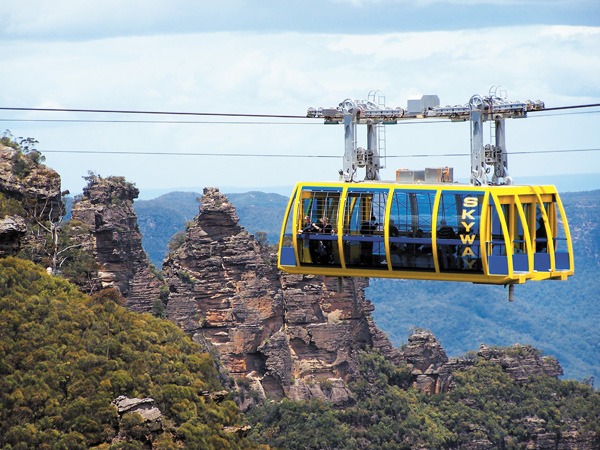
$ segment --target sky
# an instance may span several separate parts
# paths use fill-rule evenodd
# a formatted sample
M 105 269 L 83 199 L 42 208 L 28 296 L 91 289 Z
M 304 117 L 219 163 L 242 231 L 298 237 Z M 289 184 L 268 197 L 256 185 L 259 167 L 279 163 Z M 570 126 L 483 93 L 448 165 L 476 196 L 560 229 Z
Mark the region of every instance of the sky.
M 197 190 L 211 185 L 233 193 L 254 189 L 286 193 L 298 181 L 337 181 L 344 149 L 343 127 L 304 117 L 308 107 L 333 107 L 348 99 L 366 99 L 371 91 L 380 91 L 387 107 L 406 107 L 408 100 L 424 94 L 437 94 L 443 105 L 464 105 L 475 94 L 488 95 L 492 86 L 503 86 L 509 101 L 542 100 L 548 108 L 600 103 L 600 2 L 594 0 L 308 0 L 298 1 L 82 0 L 0 0 L 3 18 L 0 24 L 0 108 L 45 108 L 299 116 L 294 118 L 89 113 L 0 110 L 0 128 L 14 136 L 35 138 L 48 166 L 61 173 L 63 189 L 80 194 L 89 170 L 102 176 L 123 176 L 141 189 L 140 199 L 175 190 Z M 510 176 L 517 182 L 533 177 L 547 185 L 567 175 L 580 175 L 582 180 L 596 180 L 591 174 L 600 173 L 600 107 L 528 114 L 526 119 L 507 119 L 506 134 Z M 384 179 L 394 179 L 396 169 L 453 166 L 456 179 L 467 179 L 470 168 L 468 123 L 420 121 L 387 126 Z M 359 127 L 359 145 L 364 145 L 366 129 Z

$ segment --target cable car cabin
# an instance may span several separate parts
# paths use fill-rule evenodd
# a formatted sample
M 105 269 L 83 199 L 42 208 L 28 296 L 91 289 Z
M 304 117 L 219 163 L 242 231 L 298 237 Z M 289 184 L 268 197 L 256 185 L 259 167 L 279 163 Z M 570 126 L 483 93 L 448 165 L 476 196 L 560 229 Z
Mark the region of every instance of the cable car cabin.
M 565 279 L 574 273 L 572 244 L 564 210 L 555 186 L 479 186 L 451 184 L 428 185 L 369 182 L 355 184 L 337 183 L 298 183 L 288 204 L 279 244 L 278 267 L 285 272 L 340 277 L 351 276 L 456 281 L 492 284 L 520 284 L 528 280 Z

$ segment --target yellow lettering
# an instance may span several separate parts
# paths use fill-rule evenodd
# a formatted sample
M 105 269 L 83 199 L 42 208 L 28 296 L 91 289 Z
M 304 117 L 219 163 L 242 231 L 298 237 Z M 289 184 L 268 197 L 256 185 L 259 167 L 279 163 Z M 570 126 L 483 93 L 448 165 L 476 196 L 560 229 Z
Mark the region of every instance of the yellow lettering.
M 468 261 L 467 260 L 467 265 L 468 269 L 473 269 L 474 264 L 477 262 L 477 259 L 472 259 Z
M 475 257 L 475 255 L 471 248 L 472 247 L 465 247 L 461 256 L 463 257 L 470 256 Z
M 462 213 L 462 220 L 464 220 L 468 218 L 472 220 L 473 221 L 475 221 L 475 219 L 473 216 L 473 215 L 475 212 L 475 210 L 463 210 Z
M 472 245 L 475 239 L 475 235 L 465 235 L 461 234 L 459 236 L 461 240 L 464 245 Z M 470 224 L 471 226 L 473 225 L 471 224 Z
M 476 197 L 465 197 L 463 201 L 463 206 L 465 207 L 472 208 L 477 207 L 478 203 L 478 198 Z
M 461 222 L 461 224 L 465 229 L 466 232 L 469 233 L 471 229 L 474 225 L 475 223 L 473 222 L 469 223 L 465 222 Z

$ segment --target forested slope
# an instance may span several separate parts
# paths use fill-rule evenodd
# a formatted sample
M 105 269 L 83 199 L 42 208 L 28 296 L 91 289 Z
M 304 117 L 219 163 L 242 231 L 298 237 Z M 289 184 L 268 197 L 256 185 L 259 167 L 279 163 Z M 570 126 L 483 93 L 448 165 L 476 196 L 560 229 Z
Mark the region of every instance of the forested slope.
M 242 416 L 233 401 L 214 402 L 204 395 L 222 389 L 212 360 L 175 325 L 167 321 L 129 311 L 119 305 L 120 296 L 113 291 L 105 291 L 91 298 L 82 294 L 72 285 L 58 278 L 47 275 L 43 268 L 19 259 L 0 259 L 0 448 L 26 449 L 33 448 L 54 448 L 85 449 L 93 447 L 106 448 L 111 444 L 127 441 L 129 446 L 113 448 L 140 448 L 151 441 L 162 448 L 177 448 L 180 444 L 193 448 L 253 448 L 252 444 L 244 439 L 224 431 L 225 426 L 241 424 Z M 112 402 L 120 395 L 142 398 L 152 397 L 162 413 L 160 424 L 147 429 L 138 414 L 120 416 Z
M 301 402 L 286 401 L 268 404 L 253 411 L 249 416 L 253 426 L 251 438 L 277 448 L 294 449 L 350 449 L 354 450 L 407 449 L 506 449 L 533 448 L 596 449 L 600 443 L 598 439 L 600 407 L 600 394 L 584 384 L 573 381 L 560 381 L 550 377 L 531 378 L 526 384 L 518 383 L 497 364 L 479 361 L 471 369 L 454 373 L 455 387 L 448 393 L 429 396 L 409 387 L 407 370 L 393 366 L 382 357 L 373 353 L 362 356 L 360 379 L 350 385 L 356 402 L 341 410 L 319 401 Z

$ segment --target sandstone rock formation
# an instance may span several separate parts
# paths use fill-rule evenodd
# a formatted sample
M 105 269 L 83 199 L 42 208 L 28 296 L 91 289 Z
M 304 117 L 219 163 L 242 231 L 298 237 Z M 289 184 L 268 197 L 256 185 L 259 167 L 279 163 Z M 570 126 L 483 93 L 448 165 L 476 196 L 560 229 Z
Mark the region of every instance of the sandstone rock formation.
M 23 241 L 34 239 L 32 233 L 27 233 L 32 227 L 36 220 L 45 221 L 58 221 L 62 215 L 61 190 L 60 174 L 40 163 L 40 154 L 36 150 L 26 154 L 19 150 L 0 144 L 0 257 L 17 254 Z M 9 201 L 14 202 L 19 208 L 7 208 Z
M 26 233 L 27 227 L 25 219 L 23 217 L 15 215 L 7 215 L 0 218 L 0 257 L 11 256 L 17 254 L 20 248 L 22 239 L 23 239 Z
M 405 362 L 411 371 L 414 387 L 427 394 L 436 394 L 442 392 L 446 392 L 452 388 L 452 374 L 461 370 L 467 370 L 474 365 L 477 359 L 455 358 L 449 359 L 444 350 L 432 333 L 424 330 L 419 330 L 408 337 L 408 343 L 401 353 L 401 360 Z M 564 372 L 555 357 L 542 356 L 538 350 L 532 347 L 516 344 L 511 347 L 491 348 L 482 343 L 477 353 L 477 358 L 496 363 L 519 383 L 526 383 L 530 377 L 543 375 L 557 378 Z
M 170 290 L 166 313 L 167 317 L 179 325 L 196 340 L 210 347 L 226 373 L 236 379 L 239 385 L 250 385 L 264 397 L 274 399 L 286 397 L 295 399 L 324 398 L 339 404 L 345 403 L 350 397 L 345 383 L 356 372 L 357 350 L 372 347 L 382 350 L 389 359 L 398 361 L 398 354 L 384 335 L 375 326 L 370 314 L 374 306 L 364 297 L 365 279 L 346 279 L 341 293 L 337 293 L 337 280 L 320 277 L 283 274 L 278 273 L 274 252 L 262 247 L 241 227 L 234 207 L 217 189 L 207 188 L 204 192 L 199 214 L 188 231 L 184 243 L 168 257 L 163 265 L 164 276 Z
M 413 386 L 422 392 L 431 394 L 448 391 L 450 387 L 451 371 L 445 367 L 449 360 L 445 351 L 433 335 L 433 334 L 427 331 L 418 331 L 409 336 L 408 343 L 404 348 L 401 354 L 401 358 L 411 370 L 411 374 L 413 378 Z
M 517 381 L 522 383 L 527 381 L 530 377 L 543 375 L 557 378 L 564 373 L 556 358 L 549 356 L 541 356 L 540 352 L 532 346 L 516 344 L 508 348 L 491 348 L 482 343 L 477 353 L 478 357 L 498 364 Z
M 142 247 L 141 237 L 132 205 L 139 192 L 135 186 L 121 177 L 111 177 L 103 178 L 93 174 L 88 177 L 88 185 L 83 191 L 83 196 L 74 202 L 72 212 L 72 219 L 82 221 L 89 229 L 91 234 L 84 245 L 94 256 L 100 267 L 98 274 L 98 285 L 99 289 L 110 288 L 118 288 L 120 292 L 127 300 L 126 306 L 134 311 L 143 312 L 151 312 L 155 304 L 159 301 L 161 282 L 152 274 L 148 258 Z
M 151 398 L 131 398 L 121 395 L 115 399 L 112 403 L 117 409 L 120 425 L 125 415 L 131 414 L 139 414 L 141 421 L 142 431 L 138 431 L 138 434 L 142 434 L 145 438 L 147 446 L 152 449 L 152 444 L 163 431 L 163 416 L 161 411 L 155 404 L 155 400 Z M 121 442 L 126 442 L 128 438 L 126 431 L 120 426 L 117 435 L 113 440 L 113 444 L 117 444 Z
M 40 163 L 40 157 L 38 152 L 24 154 L 12 148 L 0 145 L 0 191 L 8 197 L 18 200 L 27 211 L 40 217 L 51 218 L 55 220 L 60 217 L 60 211 L 58 205 L 61 199 L 61 183 L 60 174 Z

